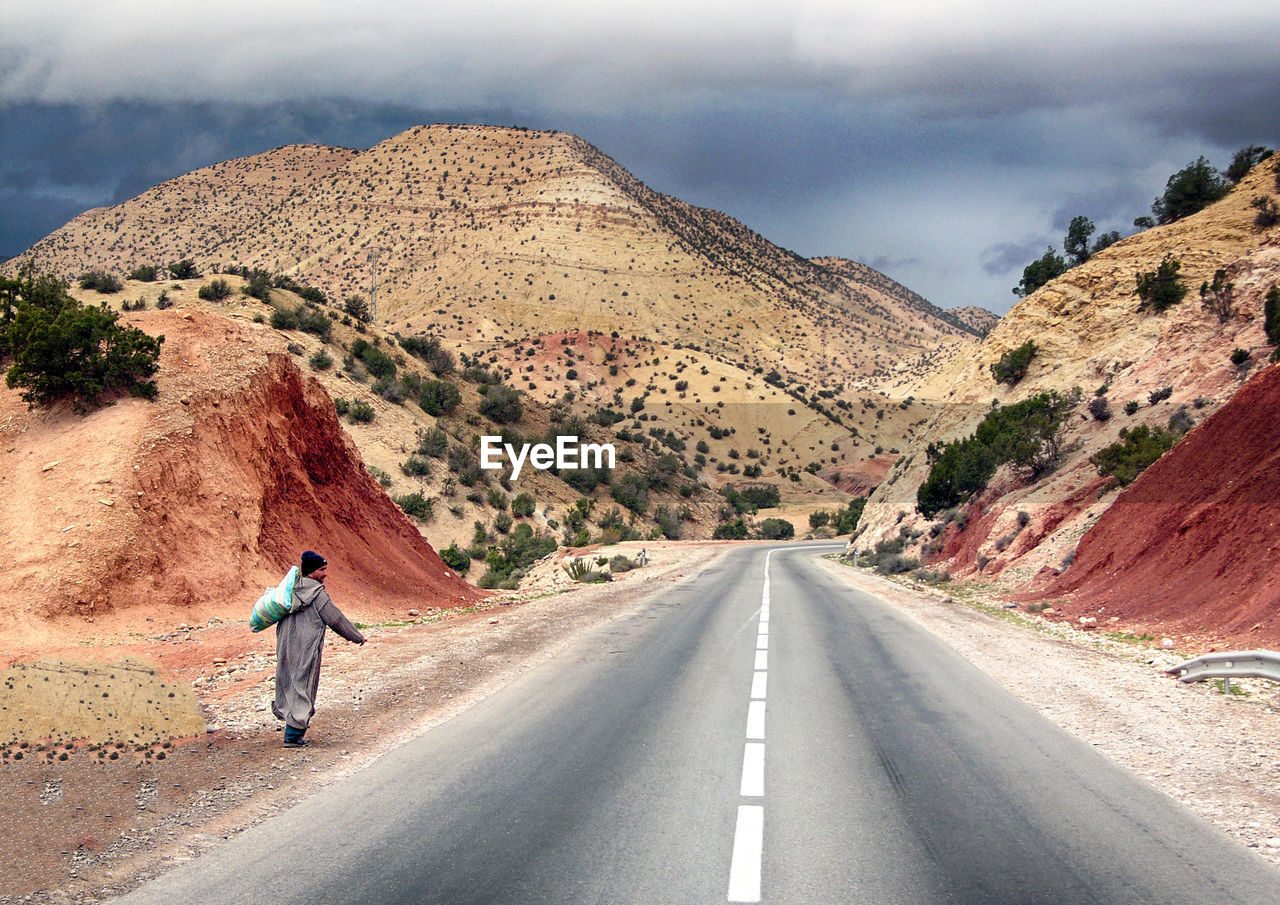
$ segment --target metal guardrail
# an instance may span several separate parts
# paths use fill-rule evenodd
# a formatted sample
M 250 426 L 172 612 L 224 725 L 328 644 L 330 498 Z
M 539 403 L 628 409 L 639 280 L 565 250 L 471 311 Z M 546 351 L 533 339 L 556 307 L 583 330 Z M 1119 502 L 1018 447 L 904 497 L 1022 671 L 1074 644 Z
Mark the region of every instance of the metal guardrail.
M 1188 683 L 1213 678 L 1224 679 L 1224 691 L 1229 692 L 1231 678 L 1260 678 L 1280 682 L 1280 652 L 1265 650 L 1226 652 L 1206 654 L 1170 668 L 1166 672 L 1177 677 L 1179 681 Z

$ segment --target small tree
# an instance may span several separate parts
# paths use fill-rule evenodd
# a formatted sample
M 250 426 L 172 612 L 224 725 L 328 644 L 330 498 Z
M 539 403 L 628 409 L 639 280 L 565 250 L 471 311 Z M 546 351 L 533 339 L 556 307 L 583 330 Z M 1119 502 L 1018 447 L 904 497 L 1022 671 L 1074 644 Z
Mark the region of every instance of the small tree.
M 68 297 L 56 312 L 22 300 L 8 326 L 6 346 L 14 360 L 6 376 L 7 386 L 23 388 L 23 399 L 31 405 L 46 405 L 67 397 L 80 412 L 96 405 L 104 394 L 124 389 L 149 399 L 156 394 L 155 383 L 147 379 L 156 373 L 163 336 L 152 337 L 133 327 L 122 327 L 117 324 L 118 314 L 105 306 L 87 307 Z
M 1086 262 L 1091 255 L 1089 242 L 1090 236 L 1096 231 L 1096 225 L 1086 216 L 1076 216 L 1071 221 L 1066 235 L 1064 239 L 1064 250 L 1072 265 L 1077 266 Z
M 1029 295 L 1055 278 L 1065 273 L 1068 268 L 1065 259 L 1050 245 L 1042 257 L 1028 265 L 1024 269 L 1022 277 L 1018 285 L 1011 290 L 1015 295 L 1021 298 Z
M 1264 300 L 1264 330 L 1268 344 L 1280 347 L 1280 287 L 1273 286 L 1268 292 Z
M 1237 183 L 1246 176 L 1253 166 L 1271 157 L 1274 152 L 1266 147 L 1258 145 L 1252 145 L 1239 149 L 1233 156 L 1231 163 L 1224 172 L 1224 176 L 1232 183 Z
M 201 275 L 195 263 L 190 259 L 183 259 L 169 264 L 168 269 L 172 278 L 176 280 L 181 279 L 192 279 L 197 278 Z
M 1179 261 L 1167 255 L 1155 271 L 1136 273 L 1136 293 L 1142 301 L 1137 310 L 1141 311 L 1150 308 L 1159 313 L 1182 301 L 1189 289 L 1179 281 L 1178 275 L 1181 265 Z
M 1182 170 L 1168 178 L 1164 194 L 1153 203 L 1152 212 L 1160 224 L 1168 224 L 1195 213 L 1224 197 L 1231 187 L 1209 163 L 1206 157 L 1202 156 Z
M 1217 269 L 1211 283 L 1207 281 L 1203 283 L 1200 289 L 1200 293 L 1203 308 L 1216 314 L 1221 324 L 1230 319 L 1233 310 L 1233 296 L 1234 284 L 1227 281 L 1225 269 Z
M 479 405 L 479 413 L 498 424 L 506 424 L 518 422 L 524 413 L 519 391 L 502 384 L 491 384 Z

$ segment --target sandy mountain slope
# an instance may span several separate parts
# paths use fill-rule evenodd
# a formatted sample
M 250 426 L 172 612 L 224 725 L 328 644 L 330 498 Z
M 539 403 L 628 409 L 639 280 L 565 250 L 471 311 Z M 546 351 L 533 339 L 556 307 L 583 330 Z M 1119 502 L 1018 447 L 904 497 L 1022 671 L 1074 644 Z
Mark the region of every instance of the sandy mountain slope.
M 1257 166 L 1224 200 L 1184 220 L 1149 230 L 1114 245 L 1018 303 L 981 344 L 960 352 L 908 388 L 918 396 L 944 403 L 939 413 L 907 451 L 870 500 L 855 546 L 864 550 L 905 533 L 908 551 L 936 567 L 1015 588 L 1045 569 L 1057 573 L 1068 562 L 1080 538 L 1117 498 L 1087 459 L 1093 452 L 1116 441 L 1121 428 L 1145 424 L 1162 426 L 1183 406 L 1194 421 L 1201 421 L 1230 399 L 1269 354 L 1262 328 L 1263 296 L 1280 281 L 1280 228 L 1256 226 L 1253 198 L 1276 194 L 1276 160 Z M 952 522 L 937 536 L 915 512 L 916 491 L 928 473 L 925 448 L 971 434 L 993 399 L 1005 405 L 1049 389 L 1066 394 L 1078 387 L 1082 392 L 1065 437 L 1067 452 L 1057 470 L 1032 485 L 1005 467 L 971 505 L 965 529 Z M 1134 274 L 1155 269 L 1167 254 L 1181 261 L 1180 279 L 1191 289 L 1183 302 L 1159 314 L 1138 311 Z M 1024 379 L 1012 388 L 994 382 L 989 365 L 1030 339 L 1039 349 Z M 1197 289 L 1221 267 L 1234 285 L 1233 312 L 1224 322 L 1201 305 Z M 1089 416 L 1086 405 L 1098 389 L 1106 394 L 1113 417 L 1101 422 Z M 1235 348 L 1253 355 L 1243 367 L 1230 361 Z M 1168 386 L 1170 397 L 1152 404 L 1149 394 Z M 1132 416 L 1121 411 L 1128 402 L 1139 406 Z M 1027 525 L 1019 525 L 1018 511 L 1026 512 Z
M 481 594 L 446 569 L 430 546 L 365 471 L 358 452 L 339 426 L 330 396 L 299 371 L 269 328 L 194 311 L 149 311 L 132 314 L 129 321 L 150 334 L 164 334 L 157 402 L 126 398 L 83 417 L 60 405 L 50 410 L 28 410 L 14 390 L 0 390 L 0 547 L 10 559 L 0 575 L 0 630 L 9 656 L 82 631 L 87 620 L 103 632 L 121 631 L 153 617 L 162 625 L 218 618 L 243 620 L 261 589 L 276 582 L 306 547 L 322 551 L 333 565 L 329 583 L 349 614 L 375 616 L 414 605 L 453 606 L 476 600 Z
M 845 262 L 828 267 L 784 251 L 722 213 L 693 207 L 651 190 L 591 145 L 571 135 L 485 127 L 433 126 L 410 129 L 364 152 L 297 145 L 195 171 L 112 208 L 91 210 L 44 239 L 20 257 L 69 276 L 95 267 L 123 274 L 138 264 L 192 258 L 204 268 L 233 263 L 288 273 L 341 301 L 351 294 L 367 294 L 376 275 L 377 322 L 398 333 L 430 332 L 478 347 L 572 328 L 696 345 L 750 367 L 773 368 L 811 385 L 886 372 L 896 363 L 935 346 L 939 337 L 974 338 L 971 331 L 872 270 Z

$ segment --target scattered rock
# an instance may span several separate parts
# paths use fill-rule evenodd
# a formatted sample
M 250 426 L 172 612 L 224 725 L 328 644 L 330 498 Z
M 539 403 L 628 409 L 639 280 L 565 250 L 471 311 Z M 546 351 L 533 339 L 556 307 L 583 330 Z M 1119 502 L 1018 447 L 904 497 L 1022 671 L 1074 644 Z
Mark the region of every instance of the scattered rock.
M 408 610 L 408 615 L 411 617 L 417 617 L 421 615 L 420 611 L 416 608 L 412 608 Z

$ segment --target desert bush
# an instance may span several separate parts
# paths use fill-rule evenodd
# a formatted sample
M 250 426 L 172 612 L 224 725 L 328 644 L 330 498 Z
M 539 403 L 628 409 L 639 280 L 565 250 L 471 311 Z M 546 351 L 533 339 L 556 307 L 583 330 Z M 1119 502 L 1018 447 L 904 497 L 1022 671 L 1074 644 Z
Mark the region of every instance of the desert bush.
M 1264 331 L 1268 344 L 1275 346 L 1280 346 L 1280 287 L 1273 286 L 1266 295 L 1264 301 Z
M 729 539 L 734 540 L 747 539 L 749 532 L 744 520 L 740 517 L 729 521 L 720 522 L 713 530 L 712 539 Z
M 169 296 L 167 290 L 162 290 L 157 299 L 156 308 L 160 310 L 164 310 L 173 307 L 173 301 Z
M 199 289 L 197 294 L 200 299 L 210 301 L 220 301 L 227 298 L 231 295 L 231 289 L 228 283 L 222 279 L 215 279 L 209 283 L 202 285 Z
M 478 408 L 480 413 L 497 424 L 508 424 L 518 422 L 524 413 L 519 391 L 502 384 L 485 384 L 486 390 Z
M 455 367 L 454 354 L 443 348 L 440 338 L 420 334 L 409 337 L 403 337 L 399 339 L 399 344 L 410 354 L 418 358 L 428 365 L 429 369 L 438 376 L 452 372 Z
M 1270 158 L 1274 152 L 1266 147 L 1258 145 L 1251 145 L 1237 150 L 1233 156 L 1232 160 L 1223 174 L 1231 183 L 1237 183 L 1246 176 L 1253 166 Z
M 1155 271 L 1136 273 L 1136 293 L 1141 300 L 1138 310 L 1142 311 L 1149 308 L 1159 313 L 1182 301 L 1189 289 L 1177 278 L 1181 266 L 1180 262 L 1172 257 L 1166 256 Z
M 410 517 L 418 521 L 430 521 L 434 515 L 434 500 L 424 496 L 421 491 L 414 491 L 408 494 L 393 497 L 393 501 Z
M 1226 281 L 1226 271 L 1218 268 L 1215 272 L 1212 282 L 1207 281 L 1203 282 L 1200 291 L 1203 308 L 1215 314 L 1221 324 L 1229 320 L 1233 311 L 1233 304 L 1234 284 Z
M 1137 400 L 1130 400 L 1124 407 L 1125 414 L 1131 416 L 1137 412 L 1140 407 L 1140 402 Z
M 349 409 L 349 414 L 353 422 L 362 423 L 369 423 L 373 421 L 375 417 L 375 411 L 371 405 L 367 402 L 362 400 L 356 400 L 351 403 Z
M 119 314 L 108 310 L 106 305 L 84 306 L 70 296 L 61 280 L 26 269 L 16 279 L 0 278 L 0 355 L 12 360 L 5 379 L 9 387 L 23 389 L 22 398 L 31 405 L 47 405 L 62 399 L 70 399 L 75 410 L 83 411 L 98 404 L 102 396 L 122 390 L 147 398 L 154 398 L 157 386 L 149 378 L 156 373 L 163 336 L 152 337 L 135 328 L 118 325 Z
M 452 412 L 461 401 L 461 394 L 457 386 L 449 381 L 439 380 L 428 380 L 423 383 L 419 397 L 419 405 L 426 413 L 437 417 Z
M 1020 346 L 1004 353 L 999 360 L 989 366 L 993 377 L 997 383 L 1002 383 L 1012 386 L 1017 384 L 1025 375 L 1031 362 L 1038 350 L 1034 342 L 1030 340 Z
M 794 525 L 788 520 L 777 518 L 767 518 L 761 522 L 758 531 L 760 538 L 775 540 L 794 538 L 795 534 Z
M 1088 409 L 1093 418 L 1098 421 L 1103 422 L 1109 420 L 1112 414 L 1110 410 L 1108 400 L 1106 396 L 1094 396 L 1088 404 Z
M 140 265 L 132 270 L 128 275 L 128 279 L 143 282 L 151 282 L 156 280 L 158 271 L 157 267 L 153 265 Z
M 1170 386 L 1165 386 L 1152 391 L 1148 395 L 1148 400 L 1151 405 L 1154 405 L 1169 398 L 1172 394 L 1173 388 Z
M 1251 353 L 1247 350 L 1240 348 L 1235 348 L 1231 354 L 1230 361 L 1238 367 L 1244 366 L 1251 358 Z
M 1089 459 L 1101 475 L 1113 477 L 1118 485 L 1125 486 L 1130 483 L 1144 470 L 1172 447 L 1176 441 L 1176 435 L 1157 426 L 1140 425 L 1132 429 L 1121 429 L 1119 441 L 1093 454 Z
M 453 571 L 461 575 L 466 574 L 470 567 L 471 558 L 453 542 L 448 547 L 440 551 L 440 559 Z
M 421 455 L 425 455 L 434 458 L 442 458 L 448 453 L 448 436 L 443 430 L 433 427 L 421 432 L 417 452 Z
M 1280 222 L 1280 208 L 1270 196 L 1261 196 L 1253 199 L 1249 204 L 1257 211 L 1254 222 L 1260 229 L 1268 229 Z
M 608 581 L 608 577 L 602 572 L 598 570 L 590 560 L 584 559 L 572 559 L 563 564 L 562 568 L 572 581 L 579 583 L 596 583 Z
M 299 326 L 299 322 L 297 310 L 281 307 L 273 309 L 269 322 L 272 328 L 279 330 L 296 330 Z
M 1068 268 L 1065 260 L 1051 245 L 1041 257 L 1024 268 L 1023 275 L 1017 286 L 1012 291 L 1017 297 L 1026 297 L 1052 280 L 1066 272 Z
M 333 364 L 333 358 L 323 349 L 318 349 L 309 359 L 309 363 L 313 370 L 321 371 L 328 370 Z
M 412 455 L 401 464 L 401 470 L 406 476 L 415 477 L 426 477 L 430 475 L 431 471 L 429 460 L 416 455 Z
M 513 516 L 520 518 L 524 518 L 532 516 L 535 512 L 536 504 L 535 500 L 532 495 L 525 493 L 520 493 L 511 502 L 511 511 Z
M 1195 213 L 1226 196 L 1230 186 L 1202 155 L 1196 161 L 1169 177 L 1163 195 L 1155 200 L 1152 206 L 1152 212 L 1159 224 L 1167 224 Z
M 94 290 L 102 294 L 113 294 L 123 289 L 121 281 L 115 276 L 102 271 L 89 271 L 84 273 L 79 277 L 78 284 L 81 289 Z
M 1073 404 L 1073 399 L 1049 391 L 1006 407 L 993 407 L 970 437 L 942 445 L 930 444 L 925 453 L 931 470 L 917 492 L 917 510 L 926 518 L 967 500 L 982 489 L 1001 464 L 1010 463 L 1027 472 L 1034 479 L 1053 469 L 1061 458 L 1064 424 Z
M 195 263 L 190 259 L 183 259 L 179 261 L 170 263 L 168 267 L 171 278 L 175 280 L 188 279 L 194 279 L 200 277 L 201 275 Z

